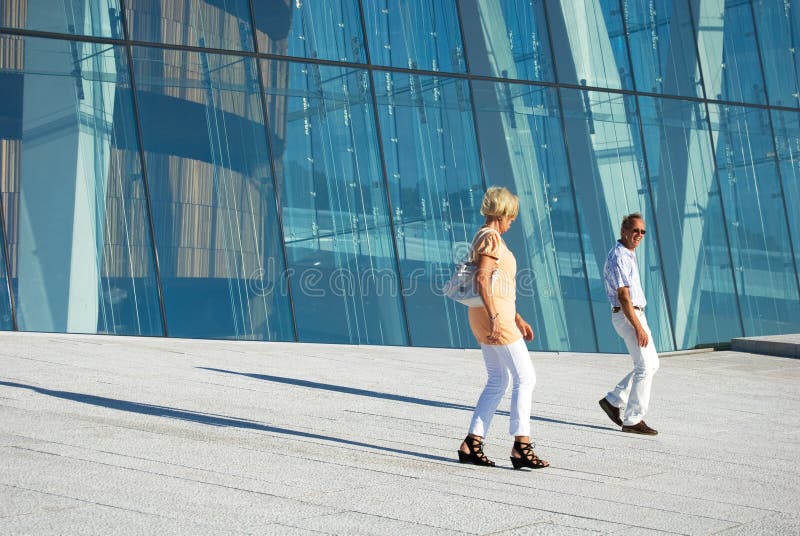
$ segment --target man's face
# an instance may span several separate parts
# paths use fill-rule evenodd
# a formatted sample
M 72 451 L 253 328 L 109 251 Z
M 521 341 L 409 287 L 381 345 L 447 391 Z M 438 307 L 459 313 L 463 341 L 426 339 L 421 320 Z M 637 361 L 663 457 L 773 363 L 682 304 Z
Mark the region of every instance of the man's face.
M 640 245 L 646 232 L 646 229 L 644 221 L 639 219 L 632 220 L 630 228 L 627 229 L 623 228 L 622 232 L 621 240 L 627 249 L 633 250 Z

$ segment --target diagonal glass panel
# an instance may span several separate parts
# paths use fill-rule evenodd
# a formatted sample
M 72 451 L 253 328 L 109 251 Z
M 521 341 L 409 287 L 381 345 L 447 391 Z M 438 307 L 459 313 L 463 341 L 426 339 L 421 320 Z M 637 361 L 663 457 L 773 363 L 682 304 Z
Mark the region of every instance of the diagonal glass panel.
M 746 336 L 797 332 L 800 327 L 800 296 L 788 236 L 787 221 L 783 203 L 768 112 L 762 109 L 731 106 L 709 105 L 712 134 L 716 143 L 716 160 L 730 239 L 730 243 Z
M 543 0 L 461 0 L 459 4 L 464 32 L 465 47 L 467 52 L 470 73 L 505 78 L 536 81 L 555 81 Z
M 394 219 L 402 283 L 412 344 L 419 346 L 446 347 L 474 347 L 476 343 L 469 329 L 466 307 L 442 296 L 441 287 L 451 274 L 455 260 L 483 221 L 480 211 L 483 190 L 470 102 L 469 86 L 465 80 L 440 77 L 428 77 L 385 72 L 376 84 L 381 134 Z
M 425 70 L 452 72 L 466 72 L 462 43 L 455 0 L 362 0 L 371 64 Z
M 366 58 L 359 9 L 357 0 L 307 0 L 291 2 L 284 0 L 258 0 L 253 3 L 255 31 L 260 52 L 306 58 L 312 58 L 361 63 L 366 63 Z
M 800 5 L 796 2 L 769 0 L 752 0 L 752 4 L 761 52 L 768 96 L 770 104 L 796 108 L 800 106 L 800 81 L 797 74 L 800 69 L 800 57 L 797 53 L 800 33 Z
M 30 331 L 159 335 L 163 332 L 143 181 L 135 129 L 128 65 L 122 47 L 59 40 L 0 36 L 0 49 L 14 53 L 0 55 L 0 72 L 5 81 L 3 104 L 0 108 L 0 185 L 3 196 L 6 235 L 19 330 Z
M 293 340 L 292 318 L 287 293 L 287 283 L 269 159 L 265 124 L 254 60 L 250 58 L 139 47 L 132 48 L 140 116 L 168 329 L 170 336 L 264 340 Z
M 642 214 L 650 230 L 643 244 L 636 251 L 641 278 L 647 301 L 647 317 L 658 351 L 674 350 L 674 345 L 658 247 L 657 222 L 652 210 L 639 128 L 635 97 L 611 93 L 561 89 L 567 143 L 577 201 L 577 210 L 580 217 L 587 271 L 600 352 L 624 352 L 624 346 L 611 325 L 610 305 L 604 291 L 602 276 L 607 253 L 615 244 L 620 235 L 620 226 L 623 216 L 637 211 Z
M 407 345 L 408 341 L 380 157 L 368 73 L 362 70 L 282 61 L 264 61 L 269 121 L 273 133 L 275 166 L 283 209 L 282 213 L 289 269 L 293 272 L 292 289 L 299 340 L 309 342 L 331 342 L 355 344 Z
M 141 41 L 237 51 L 253 51 L 254 47 L 250 11 L 248 0 L 125 0 L 125 10 L 130 38 L 135 41 Z
M 505 83 L 475 82 L 473 88 L 482 158 L 488 183 L 506 186 L 520 197 L 520 214 L 504 237 L 514 252 L 517 260 L 517 310 L 533 326 L 536 337 L 530 346 L 537 350 L 560 351 L 596 351 L 590 305 L 573 194 L 563 136 L 558 97 L 555 89 Z
M 750 4 L 742 0 L 690 0 L 696 22 L 697 40 L 707 98 L 742 102 L 766 103 L 766 96 Z
M 784 203 L 787 208 L 787 213 L 793 246 L 796 270 L 800 264 L 800 213 L 797 209 L 800 205 L 800 112 L 772 110 L 772 115 L 777 153 L 780 167 L 783 189 Z
M 735 337 L 742 336 L 740 318 L 719 191 L 714 175 L 715 161 L 707 126 L 705 106 L 696 102 L 640 97 L 641 115 L 655 215 L 658 223 L 660 247 L 663 256 L 665 280 L 672 309 L 671 313 L 678 349 L 686 349 L 701 344 L 726 342 Z
M 0 27 L 12 28 L 77 35 L 112 38 L 121 38 L 121 31 L 119 27 L 120 5 L 118 0 L 64 1 L 55 3 L 47 0 L 0 0 Z
M 633 89 L 633 84 L 619 0 L 545 0 L 556 67 L 558 82 L 616 89 Z
M 696 52 L 694 30 L 687 0 L 624 0 L 622 4 L 626 21 L 636 88 L 640 91 L 696 97 L 702 97 L 701 79 Z
M 0 235 L 0 330 L 9 331 L 14 329 L 13 322 L 13 315 L 9 293 L 10 283 L 7 276 L 4 241 L 2 239 L 2 235 Z M 4 141 L 0 140 L 0 147 L 4 146 Z M 0 170 L 4 167 L 0 159 Z M 4 223 L 0 221 L 0 226 Z

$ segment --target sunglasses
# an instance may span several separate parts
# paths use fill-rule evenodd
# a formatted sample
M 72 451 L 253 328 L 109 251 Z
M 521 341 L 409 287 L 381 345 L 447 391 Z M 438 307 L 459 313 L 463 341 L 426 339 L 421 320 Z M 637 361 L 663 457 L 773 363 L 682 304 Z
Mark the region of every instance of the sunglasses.
M 633 228 L 632 230 L 631 228 L 631 233 L 636 234 L 641 234 L 643 237 L 646 233 L 646 230 L 637 228 Z

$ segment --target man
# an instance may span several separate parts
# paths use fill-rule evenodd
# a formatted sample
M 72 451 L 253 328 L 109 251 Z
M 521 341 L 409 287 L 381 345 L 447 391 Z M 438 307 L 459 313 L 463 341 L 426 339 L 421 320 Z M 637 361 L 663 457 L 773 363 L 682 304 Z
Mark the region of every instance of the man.
M 604 269 L 604 281 L 606 292 L 612 307 L 612 323 L 619 336 L 623 339 L 633 360 L 634 370 L 623 378 L 599 403 L 609 418 L 625 432 L 649 435 L 656 435 L 657 431 L 649 427 L 644 420 L 648 408 L 653 377 L 659 366 L 659 360 L 644 312 L 646 301 L 641 285 L 636 257 L 634 251 L 641 243 L 646 232 L 644 220 L 639 212 L 624 217 L 618 242 L 608 255 Z

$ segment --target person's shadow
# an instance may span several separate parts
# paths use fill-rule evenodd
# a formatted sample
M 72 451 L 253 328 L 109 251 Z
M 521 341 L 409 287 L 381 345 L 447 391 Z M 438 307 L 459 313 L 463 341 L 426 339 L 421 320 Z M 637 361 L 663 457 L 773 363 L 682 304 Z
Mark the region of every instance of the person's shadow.
M 46 389 L 40 387 L 12 382 L 0 381 L 0 386 L 29 390 L 44 395 L 71 401 L 110 409 L 152 416 L 188 421 L 211 426 L 228 427 L 253 430 L 336 443 L 344 445 L 367 448 L 395 454 L 407 455 L 430 460 L 454 463 L 454 459 L 412 451 L 351 440 L 263 424 L 255 421 L 208 413 L 199 412 L 104 397 L 86 394 Z
M 302 387 L 329 391 L 359 396 L 381 399 L 426 406 L 472 412 L 474 411 L 474 406 L 449 402 L 439 401 L 389 393 L 379 392 L 356 388 L 285 377 L 253 373 L 247 373 L 207 367 L 196 367 L 199 369 L 228 374 L 238 375 L 260 380 Z M 601 430 L 616 430 L 609 427 L 583 423 L 579 423 L 537 416 L 531 416 L 531 420 Z M 496 414 L 507 416 L 511 414 L 507 411 L 497 411 Z

